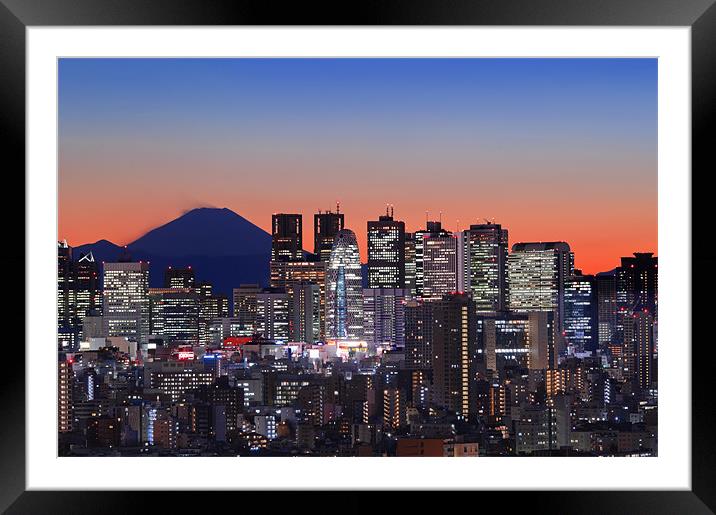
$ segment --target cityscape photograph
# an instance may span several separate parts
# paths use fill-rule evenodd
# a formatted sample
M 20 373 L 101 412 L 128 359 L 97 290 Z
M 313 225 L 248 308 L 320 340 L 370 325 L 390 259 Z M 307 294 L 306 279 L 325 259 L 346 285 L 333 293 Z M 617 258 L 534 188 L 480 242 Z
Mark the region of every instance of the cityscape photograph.
M 603 58 L 243 58 L 111 59 L 63 58 L 58 61 L 57 410 L 58 456 L 415 457 L 652 457 L 658 455 L 657 59 Z

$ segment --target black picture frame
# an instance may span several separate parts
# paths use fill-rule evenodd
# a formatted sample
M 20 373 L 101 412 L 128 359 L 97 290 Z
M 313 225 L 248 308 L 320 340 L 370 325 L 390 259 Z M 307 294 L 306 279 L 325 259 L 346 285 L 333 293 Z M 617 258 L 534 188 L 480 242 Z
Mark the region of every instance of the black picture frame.
M 236 1 L 168 0 L 0 0 L 0 144 L 5 181 L 25 175 L 25 28 L 29 26 L 130 25 L 460 25 L 691 26 L 692 76 L 692 364 L 692 489 L 688 491 L 567 491 L 450 493 L 450 504 L 469 502 L 487 507 L 491 501 L 509 511 L 564 513 L 716 513 L 716 446 L 712 428 L 716 426 L 716 413 L 710 381 L 713 351 L 705 328 L 710 308 L 706 295 L 713 290 L 715 257 L 709 250 L 710 220 L 706 199 L 708 174 L 716 169 L 710 133 L 716 119 L 716 7 L 713 0 L 551 0 L 451 1 L 429 0 L 335 3 L 329 8 L 315 4 Z M 10 513 L 125 513 L 149 510 L 155 504 L 167 513 L 238 503 L 236 509 L 248 509 L 251 504 L 267 506 L 267 495 L 249 496 L 240 493 L 192 492 L 131 492 L 25 491 L 25 383 L 23 351 L 15 344 L 21 335 L 13 334 L 7 341 L 6 361 L 0 374 L 0 508 Z M 25 252 L 25 225 L 17 222 L 19 211 L 24 212 L 24 180 L 4 200 L 6 247 L 0 256 L 8 291 L 24 292 Z M 384 502 L 360 492 L 344 492 L 335 500 L 328 501 L 332 509 L 355 511 L 370 509 Z M 402 510 L 423 506 L 432 493 L 410 492 L 400 500 Z M 296 504 L 294 492 L 272 492 L 269 501 L 282 509 Z M 7 316 L 19 310 L 17 303 Z M 672 421 L 686 426 L 688 421 Z

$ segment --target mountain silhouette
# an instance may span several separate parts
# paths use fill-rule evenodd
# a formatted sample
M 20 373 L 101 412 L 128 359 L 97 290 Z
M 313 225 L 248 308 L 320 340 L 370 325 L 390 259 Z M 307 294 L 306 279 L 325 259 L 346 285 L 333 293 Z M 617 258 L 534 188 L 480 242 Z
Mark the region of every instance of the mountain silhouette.
M 152 230 L 128 245 L 128 249 L 133 252 L 139 251 L 153 255 L 174 256 L 242 256 L 271 254 L 271 236 L 266 232 L 228 208 L 196 208 L 169 222 Z
M 236 213 L 226 208 L 199 208 L 190 211 L 175 219 L 150 231 L 126 246 L 133 260 L 141 260 L 150 262 L 150 286 L 155 287 L 163 286 L 164 272 L 168 266 L 179 267 L 192 266 L 199 281 L 207 281 L 212 283 L 216 292 L 231 296 L 233 288 L 245 283 L 268 284 L 271 238 L 269 234 Z M 104 239 L 73 248 L 73 259 L 79 259 L 84 253 L 92 251 L 97 262 L 115 262 L 125 251 L 124 247 Z

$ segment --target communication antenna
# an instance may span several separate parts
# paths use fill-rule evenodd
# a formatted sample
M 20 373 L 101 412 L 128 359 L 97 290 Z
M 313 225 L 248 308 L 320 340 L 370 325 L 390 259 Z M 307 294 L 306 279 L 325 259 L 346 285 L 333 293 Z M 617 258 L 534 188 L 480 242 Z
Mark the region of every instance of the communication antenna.
M 340 201 L 336 201 L 336 213 L 339 214 L 340 212 Z

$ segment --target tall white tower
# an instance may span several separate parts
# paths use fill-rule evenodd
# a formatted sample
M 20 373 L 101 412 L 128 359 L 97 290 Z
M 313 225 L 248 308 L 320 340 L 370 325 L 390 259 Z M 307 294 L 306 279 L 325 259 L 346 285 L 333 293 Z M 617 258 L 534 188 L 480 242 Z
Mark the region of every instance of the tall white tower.
M 331 252 L 326 277 L 326 338 L 345 341 L 359 341 L 363 339 L 364 330 L 363 313 L 363 298 L 362 275 L 359 251 L 355 233 L 347 228 L 337 232 Z

